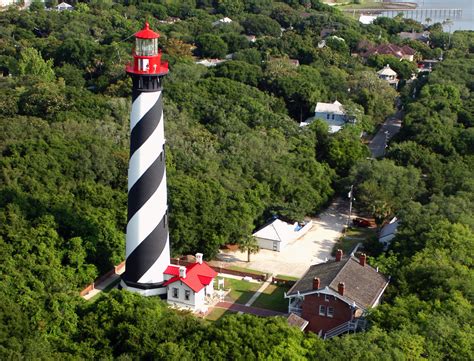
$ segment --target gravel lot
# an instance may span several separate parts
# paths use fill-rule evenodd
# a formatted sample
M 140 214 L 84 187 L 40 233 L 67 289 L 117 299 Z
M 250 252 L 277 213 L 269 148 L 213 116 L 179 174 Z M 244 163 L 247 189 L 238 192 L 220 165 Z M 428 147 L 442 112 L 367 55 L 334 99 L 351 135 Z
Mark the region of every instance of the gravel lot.
M 251 254 L 251 262 L 247 263 L 247 254 L 239 251 L 234 252 L 230 251 L 222 252 L 216 257 L 222 263 L 222 266 L 231 263 L 235 265 L 274 274 L 274 275 L 281 274 L 298 277 L 302 276 L 310 265 L 320 263 L 332 257 L 331 252 L 334 245 L 341 234 L 344 227 L 347 222 L 348 210 L 348 201 L 339 199 L 331 204 L 318 218 L 313 219 L 313 226 L 304 236 L 288 244 L 281 252 L 277 252 L 269 250 L 262 250 L 257 254 Z

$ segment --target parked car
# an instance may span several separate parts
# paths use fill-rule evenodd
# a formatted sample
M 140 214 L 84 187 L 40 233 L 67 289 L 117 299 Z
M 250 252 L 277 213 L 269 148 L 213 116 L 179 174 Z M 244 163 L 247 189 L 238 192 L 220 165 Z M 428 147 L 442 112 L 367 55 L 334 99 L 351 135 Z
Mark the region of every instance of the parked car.
M 353 225 L 357 227 L 362 227 L 366 228 L 371 226 L 371 222 L 369 220 L 362 218 L 358 217 L 353 220 Z

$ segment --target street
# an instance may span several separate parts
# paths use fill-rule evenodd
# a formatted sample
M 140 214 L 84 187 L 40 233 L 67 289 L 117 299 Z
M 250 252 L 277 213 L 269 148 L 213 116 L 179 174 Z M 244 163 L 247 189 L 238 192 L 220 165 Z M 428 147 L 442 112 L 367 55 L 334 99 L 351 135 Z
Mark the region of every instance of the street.
M 380 158 L 384 156 L 386 147 L 388 142 L 394 135 L 400 131 L 401 127 L 401 117 L 402 115 L 399 109 L 394 115 L 387 118 L 369 144 L 369 150 L 370 148 L 372 158 Z

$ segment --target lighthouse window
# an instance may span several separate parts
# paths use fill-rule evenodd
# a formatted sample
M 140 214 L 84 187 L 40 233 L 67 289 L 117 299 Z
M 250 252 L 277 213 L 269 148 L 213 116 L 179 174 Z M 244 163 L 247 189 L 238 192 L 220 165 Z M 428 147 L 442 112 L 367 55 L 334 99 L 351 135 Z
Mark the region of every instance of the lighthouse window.
M 153 56 L 158 54 L 158 39 L 145 39 L 137 38 L 136 41 L 136 50 L 135 48 L 136 55 L 141 56 Z

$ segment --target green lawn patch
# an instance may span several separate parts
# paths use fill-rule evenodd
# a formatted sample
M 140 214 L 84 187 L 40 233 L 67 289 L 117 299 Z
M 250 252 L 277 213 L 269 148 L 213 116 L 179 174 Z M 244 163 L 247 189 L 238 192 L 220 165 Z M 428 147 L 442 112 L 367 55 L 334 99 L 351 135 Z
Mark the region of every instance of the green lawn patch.
M 296 281 L 300 279 L 297 277 L 285 275 L 279 274 L 275 276 L 277 278 L 290 281 Z
M 251 282 L 229 278 L 225 278 L 224 287 L 226 290 L 230 288 L 231 290 L 227 296 L 229 298 L 236 303 L 243 304 L 247 303 L 255 292 L 260 288 L 261 284 L 259 283 Z
M 264 291 L 256 300 L 252 305 L 253 306 L 285 313 L 288 311 L 288 300 L 284 298 L 284 292 L 287 292 L 289 288 L 288 287 L 273 285 L 269 285 Z
M 211 321 L 216 321 L 225 315 L 234 313 L 236 312 L 227 309 L 215 307 L 205 318 L 206 320 Z
M 345 236 L 350 237 L 361 238 L 366 239 L 371 237 L 375 235 L 376 233 L 376 229 L 372 228 L 361 228 L 351 227 L 349 228 L 348 228 L 345 234 Z
M 243 272 L 250 273 L 257 275 L 264 275 L 267 273 L 265 272 L 264 272 L 247 268 L 236 266 L 230 266 L 225 268 L 228 268 L 226 269 L 237 271 Z

